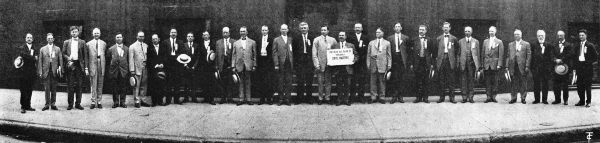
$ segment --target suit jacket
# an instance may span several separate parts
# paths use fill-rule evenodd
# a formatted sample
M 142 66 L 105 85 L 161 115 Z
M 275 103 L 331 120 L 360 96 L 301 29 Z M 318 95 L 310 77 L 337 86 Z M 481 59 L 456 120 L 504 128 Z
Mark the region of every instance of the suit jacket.
M 457 59 L 457 54 L 459 49 L 456 48 L 457 44 L 456 44 L 458 41 L 456 37 L 450 34 L 449 33 L 448 44 L 448 56 L 450 64 L 450 68 L 454 70 L 457 65 L 456 62 L 458 58 Z M 444 35 L 441 35 L 436 38 L 438 50 L 437 57 L 437 62 L 436 66 L 438 70 L 440 69 L 442 64 L 443 60 L 442 56 L 445 54 L 445 50 L 446 46 L 444 42 Z
M 37 65 L 37 58 L 39 54 L 39 49 L 37 49 L 32 43 L 31 50 L 29 48 L 26 43 L 21 46 L 17 47 L 16 54 L 16 56 L 12 59 L 16 59 L 18 56 L 22 57 L 23 65 L 21 68 L 17 69 L 18 73 L 16 74 L 23 78 L 36 78 L 37 76 L 36 63 Z
M 564 49 L 563 47 L 562 53 L 560 49 L 561 48 L 560 43 L 560 41 L 553 45 L 556 45 L 555 56 L 553 56 L 557 59 L 561 59 L 563 63 L 567 64 L 570 67 L 574 66 L 573 65 L 572 61 L 573 63 L 572 56 L 576 55 L 575 54 L 573 51 L 574 50 L 574 46 L 572 43 L 568 42 L 565 40 L 563 44 Z M 569 70 L 573 70 L 571 67 Z
M 417 37 L 412 40 L 412 50 L 414 51 L 412 54 L 413 61 L 416 61 L 421 58 L 421 55 L 419 55 L 421 50 L 421 49 L 425 48 L 424 53 L 424 57 L 426 61 L 427 67 L 425 68 L 429 68 L 429 66 L 433 65 L 433 60 L 434 62 L 437 51 L 435 47 L 436 46 L 432 46 L 433 44 L 433 40 L 432 40 L 428 37 L 425 36 L 424 38 L 425 42 L 424 40 L 425 45 L 422 45 L 421 41 L 421 37 Z
M 306 41 L 304 41 L 301 33 L 296 35 L 292 37 L 293 43 L 292 41 L 293 47 L 293 57 L 296 65 L 293 67 L 304 68 L 314 68 L 313 55 L 312 51 L 313 41 L 315 37 L 315 36 L 309 33 L 307 33 Z M 304 53 L 304 50 L 306 50 L 306 53 Z M 290 36 L 289 33 L 288 36 Z
M 171 39 L 170 37 L 164 40 L 163 41 L 164 45 L 168 47 L 167 54 L 168 56 L 165 58 L 164 63 L 165 68 L 167 72 L 167 74 L 172 75 L 177 75 L 181 74 L 184 69 L 184 65 L 180 63 L 177 61 L 177 57 L 182 54 L 186 54 L 186 49 L 182 41 L 175 39 L 175 42 L 171 43 Z M 176 76 L 171 76 L 174 77 Z
M 370 73 L 383 73 L 387 72 L 388 68 L 392 66 L 391 50 L 391 46 L 390 42 L 382 38 L 379 47 L 378 46 L 378 40 L 376 39 L 371 41 L 369 44 L 366 65 L 367 63 L 367 68 L 369 69 Z
M 531 48 L 532 56 L 531 63 L 532 70 L 537 70 L 554 71 L 553 69 L 556 64 L 555 63 L 555 57 L 554 59 L 555 53 L 556 48 L 552 46 L 554 45 L 548 42 L 544 42 L 543 44 L 545 48 L 543 55 L 542 52 L 541 44 L 537 40 L 533 42 L 532 43 Z
M 50 72 L 55 76 L 53 77 L 58 77 L 59 74 L 57 70 L 60 66 L 61 72 L 65 69 L 62 68 L 63 58 L 62 53 L 59 47 L 52 45 L 53 46 L 47 45 L 40 49 L 39 57 L 38 62 L 38 69 L 37 71 L 43 80 L 44 79 L 48 76 L 48 72 Z M 54 53 L 54 58 L 51 57 L 50 48 L 52 48 Z M 51 70 L 50 68 L 51 65 Z
M 304 50 L 300 48 L 298 48 L 290 50 L 290 48 L 294 48 L 292 46 L 292 38 L 288 36 L 287 39 L 287 43 L 284 41 L 282 36 L 279 36 L 273 40 L 273 48 L 272 46 L 273 52 L 273 66 L 282 68 L 285 66 L 291 66 L 293 71 L 294 65 L 294 53 L 293 55 L 294 50 Z M 289 60 L 289 65 L 286 65 L 286 60 Z
M 148 45 L 142 42 L 136 41 L 136 42 L 129 46 L 129 71 L 135 73 L 135 75 L 142 75 L 142 74 L 146 67 L 145 66 Z
M 353 50 L 353 53 L 354 57 L 353 61 L 355 64 L 358 59 L 357 53 L 356 49 L 352 43 L 347 42 L 344 44 L 344 48 L 348 48 Z M 345 66 L 340 66 L 341 70 L 346 70 L 346 73 L 350 74 L 354 74 L 354 72 L 353 65 L 347 65 Z M 341 49 L 340 43 L 339 42 L 332 45 L 331 49 Z
M 575 43 L 573 44 L 576 45 L 574 51 L 573 49 L 574 54 L 572 57 L 575 64 L 574 65 L 574 69 L 578 71 L 576 71 L 577 76 L 593 76 L 593 68 L 592 64 L 598 60 L 598 54 L 596 50 L 596 46 L 587 40 L 584 44 L 584 46 L 588 49 L 584 51 L 584 55 L 585 61 L 579 61 L 579 56 L 581 55 L 582 49 L 581 42 Z
M 229 41 L 229 47 L 225 47 L 225 39 L 221 39 L 216 42 L 215 51 L 216 55 L 215 62 L 215 69 L 219 70 L 220 71 L 224 69 L 222 68 L 229 67 L 230 67 L 231 59 L 231 54 L 233 50 L 232 48 L 234 43 L 236 40 L 232 38 L 229 38 L 228 43 Z
M 327 50 L 331 49 L 331 46 L 337 42 L 333 37 L 327 36 L 325 39 L 323 36 L 319 36 L 314 39 L 313 42 L 312 54 L 314 67 L 318 70 L 322 72 L 324 72 L 327 66 Z
M 367 34 L 361 33 L 361 34 L 360 38 L 356 36 L 356 33 L 352 33 L 354 34 L 349 34 L 348 37 L 347 41 L 355 46 L 355 51 L 358 53 L 354 56 L 358 58 L 354 65 L 353 64 L 354 70 L 361 71 L 366 71 L 366 60 L 368 48 L 368 42 Z
M 256 42 L 253 40 L 247 37 L 246 39 L 245 48 L 243 48 L 243 40 L 239 40 L 235 42 L 233 46 L 232 57 L 232 67 L 234 67 L 235 68 L 237 72 L 250 71 L 254 71 L 253 67 L 254 68 L 257 66 L 256 61 Z
M 475 69 L 477 70 L 481 67 L 480 58 L 480 44 L 478 40 L 472 37 L 471 36 L 471 40 L 467 43 L 467 38 L 463 38 L 458 41 L 460 49 L 459 56 L 459 65 L 460 70 L 465 70 L 466 66 L 467 68 L 467 62 L 466 64 L 467 58 L 467 54 L 471 54 L 472 59 L 475 65 Z
M 155 70 L 155 66 L 159 64 L 163 64 L 163 66 L 166 66 L 166 63 L 165 65 L 167 59 L 170 55 L 168 46 L 160 43 L 158 45 L 158 51 L 156 50 L 156 46 L 153 44 L 149 45 L 146 57 L 147 57 L 146 66 L 148 70 L 149 73 L 153 74 L 157 72 L 158 72 L 156 68 Z
M 257 39 L 257 48 L 256 52 L 257 60 L 257 64 L 261 66 L 256 67 L 258 71 L 269 71 L 273 69 L 274 67 L 274 61 L 273 57 L 274 57 L 273 53 L 274 49 L 272 48 L 274 36 L 268 35 L 266 42 L 267 43 L 262 43 L 263 35 L 260 35 Z M 263 46 L 265 46 L 265 51 L 266 49 L 267 55 L 266 56 L 262 56 L 261 53 Z
M 100 76 L 104 76 L 106 62 L 105 55 L 106 47 L 106 43 L 102 40 L 98 39 L 96 43 L 96 40 L 91 40 L 87 42 L 86 47 L 88 47 L 88 53 L 87 57 L 89 57 L 87 61 L 86 60 L 89 70 L 89 72 L 90 76 L 94 76 L 97 74 Z M 101 71 L 97 71 L 99 66 Z M 97 58 L 100 57 L 99 59 Z
M 129 49 L 126 45 L 122 44 L 123 55 L 121 56 L 119 55 L 118 50 L 118 45 L 116 44 L 109 48 L 107 54 L 106 52 L 107 59 L 110 59 L 109 64 L 109 73 L 108 75 L 109 79 L 116 79 L 118 74 L 122 75 L 119 77 L 124 78 L 128 77 L 129 71 Z
M 496 38 L 492 41 L 491 42 L 489 38 L 485 40 L 482 46 L 483 50 L 482 54 L 484 63 L 483 64 L 484 70 L 489 70 L 487 69 L 494 70 L 500 70 L 496 68 L 498 67 L 496 66 L 503 66 L 503 61 L 504 55 L 505 49 L 504 51 L 504 46 L 501 40 Z
M 189 64 L 188 62 L 189 67 L 194 67 L 194 71 L 199 71 L 201 70 L 194 66 L 201 65 L 207 65 L 205 64 L 206 60 L 206 50 L 202 50 L 204 49 L 204 46 L 202 46 L 198 43 L 197 42 L 193 42 L 191 46 L 190 46 L 189 42 L 187 42 L 184 44 L 186 48 L 186 52 L 191 58 L 191 60 Z
M 522 40 L 520 43 L 521 47 L 522 48 L 518 51 L 517 52 L 516 45 L 516 41 L 509 43 L 508 56 L 506 59 L 506 65 L 512 76 L 515 72 L 514 65 L 516 61 L 518 65 L 518 69 L 522 76 L 527 74 L 525 69 L 530 67 L 530 64 L 532 57 L 531 45 L 527 42 Z
M 206 72 L 213 71 L 211 70 L 215 67 L 211 66 L 211 61 L 207 60 L 208 58 L 208 54 L 207 50 L 210 51 L 214 51 L 214 42 L 210 41 L 207 47 L 204 44 L 204 39 L 203 41 L 197 44 L 195 44 L 193 45 L 197 45 L 197 51 L 203 51 L 201 52 L 197 52 L 199 53 L 196 58 L 194 66 L 193 66 L 197 71 Z
M 81 68 L 84 69 L 88 68 L 87 65 L 86 61 L 88 60 L 87 53 L 86 43 L 84 40 L 78 39 L 77 38 L 78 44 L 78 60 Z M 64 41 L 62 51 L 64 62 L 69 62 L 70 60 L 71 52 L 71 48 L 70 48 L 72 40 L 73 39 L 69 39 Z
M 408 69 L 412 64 L 409 57 L 411 54 L 409 53 L 413 51 L 412 50 L 408 48 L 409 38 L 409 37 L 401 33 L 400 40 L 401 41 L 397 41 L 395 34 L 393 34 L 387 38 L 388 42 L 389 40 L 391 44 L 392 58 L 392 67 L 393 71 L 397 71 L 401 69 L 400 67 L 401 63 L 403 65 L 403 69 Z M 398 47 L 396 47 L 396 42 L 398 43 Z M 401 59 L 402 63 L 399 62 Z

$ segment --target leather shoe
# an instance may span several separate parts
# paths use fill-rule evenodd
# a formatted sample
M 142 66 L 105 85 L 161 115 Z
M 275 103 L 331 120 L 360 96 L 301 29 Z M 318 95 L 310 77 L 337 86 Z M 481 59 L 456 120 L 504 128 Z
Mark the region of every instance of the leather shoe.
M 55 106 L 53 105 L 49 108 L 53 110 L 57 110 L 59 109 Z
M 97 106 L 95 104 L 91 104 L 90 109 L 93 109 Z
M 97 108 L 102 109 L 102 107 L 103 109 L 102 104 L 98 104 Z
M 67 108 L 67 110 L 72 110 L 73 108 L 72 104 L 71 106 L 70 104 Z
M 27 112 L 26 111 L 25 109 L 21 109 L 21 113 L 23 114 Z
M 127 108 L 127 105 L 123 104 L 121 104 L 120 107 L 125 108 Z
M 513 104 L 516 103 L 516 99 L 514 99 L 510 101 L 509 100 L 509 104 Z
M 76 105 L 75 108 L 80 110 L 84 110 L 84 108 L 80 105 Z
M 581 106 L 586 105 L 582 102 L 578 102 L 580 103 L 575 104 L 575 106 Z
M 139 108 L 140 108 L 140 103 L 135 103 L 134 107 Z
M 30 107 L 25 109 L 27 111 L 36 111 L 36 110 Z
M 116 108 L 120 106 L 117 104 L 113 104 L 112 108 Z
M 49 108 L 49 106 L 46 106 L 42 108 L 42 111 L 48 110 Z

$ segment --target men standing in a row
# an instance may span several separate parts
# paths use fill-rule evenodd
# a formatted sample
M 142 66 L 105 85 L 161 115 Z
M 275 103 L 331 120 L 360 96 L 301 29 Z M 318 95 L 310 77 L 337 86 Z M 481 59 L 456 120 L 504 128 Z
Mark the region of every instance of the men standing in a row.
M 348 42 L 355 45 L 355 51 L 358 53 L 354 56 L 358 58 L 352 67 L 354 72 L 353 77 L 352 83 L 350 85 L 350 91 L 351 93 L 350 98 L 354 98 L 354 101 L 365 101 L 364 98 L 365 90 L 368 86 L 367 81 L 369 72 L 367 71 L 366 64 L 367 51 L 368 49 L 367 44 L 368 40 L 367 35 L 363 34 L 363 27 L 361 23 L 356 23 L 354 26 L 355 34 L 348 34 Z
M 314 98 L 312 96 L 313 88 L 312 86 L 314 75 L 315 70 L 314 70 L 312 46 L 313 43 L 309 40 L 315 38 L 314 35 L 308 33 L 309 25 L 305 22 L 301 22 L 299 25 L 300 31 L 299 35 L 292 39 L 295 40 L 294 45 L 299 50 L 291 51 L 294 53 L 293 56 L 295 60 L 295 64 L 294 66 L 296 71 L 297 79 L 297 84 L 296 91 L 297 95 L 296 104 L 298 104 L 301 102 L 307 102 L 312 104 Z
M 62 76 L 63 69 L 62 68 L 63 59 L 62 54 L 59 47 L 58 47 L 53 44 L 54 40 L 52 33 L 47 33 L 47 40 L 48 44 L 40 49 L 39 57 L 37 66 L 37 73 L 43 83 L 45 92 L 45 105 L 42 110 L 43 111 L 50 109 L 55 110 L 59 109 L 55 106 L 56 98 L 56 89 L 58 78 Z
M 21 113 L 26 113 L 26 111 L 36 111 L 31 106 L 31 99 L 33 87 L 35 83 L 36 77 L 36 65 L 38 58 L 39 53 L 32 43 L 33 41 L 33 34 L 27 33 L 25 38 L 26 44 L 22 45 L 17 48 L 17 56 L 21 58 L 23 66 L 21 67 L 17 67 L 17 74 L 19 77 L 19 87 L 21 96 L 20 99 L 21 109 Z
M 239 95 L 240 101 L 238 101 L 237 105 L 242 105 L 240 104 L 247 103 L 248 105 L 252 105 L 251 98 L 251 76 L 253 71 L 255 71 L 257 65 L 256 62 L 256 42 L 253 40 L 247 37 L 247 29 L 244 25 L 240 29 L 240 40 L 236 41 L 233 48 L 232 55 L 232 63 L 233 71 L 238 73 L 240 77 L 239 82 Z
M 183 103 L 191 102 L 198 103 L 197 98 L 196 91 L 200 84 L 197 83 L 201 82 L 199 75 L 199 70 L 195 68 L 196 62 L 201 62 L 206 61 L 198 58 L 205 54 L 202 54 L 203 51 L 198 49 L 198 44 L 194 42 L 194 34 L 190 32 L 186 36 L 187 41 L 184 45 L 185 49 L 185 53 L 191 57 L 190 62 L 186 65 L 185 65 L 181 75 L 182 76 L 181 81 L 183 83 L 184 87 Z
M 87 68 L 86 60 L 87 49 L 85 46 L 85 41 L 78 38 L 80 30 L 75 26 L 71 26 L 70 29 L 71 39 L 65 40 L 63 46 L 62 50 L 63 58 L 66 59 L 67 65 L 66 63 L 67 69 L 66 69 L 68 88 L 67 86 L 68 98 L 68 106 L 67 110 L 73 109 L 74 103 L 76 109 L 84 110 L 84 108 L 80 105 L 81 101 L 83 76 L 89 75 L 88 66 Z
M 396 23 L 394 26 L 395 33 L 387 38 L 388 41 L 392 42 L 391 48 L 392 58 L 392 68 L 391 86 L 387 87 L 391 88 L 390 93 L 393 98 L 391 102 L 392 104 L 396 102 L 404 103 L 403 98 L 408 92 L 406 91 L 410 88 L 405 88 L 410 84 L 405 84 L 406 82 L 404 78 L 405 74 L 408 74 L 409 70 L 412 70 L 412 65 L 409 60 L 410 60 L 409 56 L 411 51 L 407 45 L 409 41 L 409 37 L 401 33 L 402 28 L 401 23 Z
M 107 59 L 110 59 L 109 64 L 109 80 L 112 81 L 113 100 L 113 104 L 112 108 L 122 107 L 123 108 L 128 107 L 125 105 L 127 88 L 129 84 L 128 80 L 129 66 L 129 52 L 128 47 L 123 44 L 123 37 L 120 33 L 115 36 L 115 40 L 116 44 L 110 47 L 107 53 Z
M 483 47 L 483 51 L 484 50 L 482 54 L 484 63 L 483 69 L 479 69 L 484 71 L 484 75 L 486 87 L 486 92 L 487 98 L 485 103 L 492 102 L 497 102 L 495 98 L 497 94 L 498 88 L 498 81 L 497 75 L 498 71 L 502 69 L 504 54 L 504 46 L 502 40 L 498 39 L 496 35 L 497 30 L 495 26 L 491 26 L 489 29 L 489 39 L 484 40 Z
M 586 107 L 590 107 L 591 101 L 591 86 L 593 75 L 593 64 L 597 62 L 597 58 L 598 54 L 596 51 L 596 46 L 587 40 L 588 31 L 583 29 L 578 32 L 580 40 L 580 42 L 574 50 L 574 53 L 578 55 L 573 57 L 575 57 L 574 69 L 573 73 L 577 75 L 577 90 L 579 97 L 579 102 L 574 106 L 581 106 L 585 105 Z M 587 95 L 587 100 L 585 99 Z
M 450 103 L 456 103 L 454 99 L 454 86 L 455 76 L 454 72 L 456 65 L 456 53 L 458 52 L 455 47 L 455 45 L 457 42 L 457 38 L 449 33 L 450 29 L 450 23 L 444 22 L 442 27 L 443 35 L 438 36 L 436 40 L 438 41 L 437 48 L 438 46 L 436 69 L 439 74 L 439 84 L 441 88 L 438 89 L 441 90 L 440 97 L 438 103 L 444 102 L 446 94 L 450 97 Z
M 160 37 L 156 34 L 152 34 L 152 45 L 148 46 L 146 69 L 147 67 L 149 77 L 148 78 L 148 90 L 147 95 L 152 98 L 152 105 L 166 105 L 163 103 L 163 97 L 167 94 L 171 93 L 165 93 L 165 79 L 162 79 L 157 76 L 158 72 L 165 72 L 165 58 L 169 56 L 168 52 L 168 47 L 160 43 Z
M 181 87 L 182 84 L 181 79 L 181 75 L 180 75 L 183 71 L 183 65 L 177 62 L 177 58 L 179 55 L 184 53 L 183 45 L 181 41 L 177 39 L 177 30 L 173 28 L 170 31 L 170 36 L 169 40 L 164 41 L 164 45 L 168 45 L 169 56 L 166 57 L 165 61 L 165 66 L 168 74 L 167 78 L 168 78 L 167 84 L 166 103 L 164 104 L 168 105 L 170 104 L 173 99 L 175 104 L 182 104 L 179 98 L 182 94 Z
M 565 64 L 569 67 L 573 68 L 573 63 L 571 57 L 574 55 L 572 51 L 573 49 L 573 45 L 565 40 L 565 32 L 561 30 L 557 32 L 558 42 L 558 44 L 555 52 L 555 64 Z M 568 69 L 570 70 L 564 75 L 560 75 L 556 73 L 553 74 L 553 89 L 555 97 L 555 101 L 551 103 L 554 104 L 560 104 L 561 102 L 561 93 L 564 103 L 564 105 L 568 105 L 568 100 L 569 96 L 568 85 L 570 84 L 569 77 L 570 79 L 569 74 L 572 69 Z
M 515 41 L 509 43 L 508 56 L 506 60 L 506 65 L 509 70 L 511 81 L 512 91 L 511 94 L 511 99 L 508 104 L 514 104 L 517 100 L 517 93 L 521 93 L 521 103 L 525 104 L 526 100 L 527 92 L 526 94 L 527 86 L 527 75 L 529 71 L 530 64 L 532 57 L 531 58 L 532 53 L 530 45 L 528 42 L 522 40 L 522 32 L 517 29 L 514 33 Z
M 281 36 L 274 39 L 272 48 L 273 56 L 272 58 L 275 71 L 277 72 L 278 84 L 278 105 L 285 104 L 290 105 L 291 92 L 292 86 L 292 75 L 294 71 L 294 56 L 292 46 L 292 38 L 287 36 L 288 30 L 288 25 L 284 24 L 280 26 Z M 297 104 L 300 101 L 296 101 Z
M 225 71 L 224 72 L 225 68 L 230 67 L 231 61 L 232 46 L 233 44 L 236 40 L 230 38 L 230 34 L 229 30 L 231 30 L 227 27 L 222 28 L 222 34 L 223 38 L 218 40 L 216 43 L 216 51 L 215 49 L 216 55 L 215 68 L 219 74 L 223 75 L 227 75 L 225 73 L 229 71 Z M 222 95 L 220 103 L 222 104 L 224 103 L 233 102 L 232 96 L 234 88 L 230 81 L 227 79 L 230 79 L 230 76 L 225 76 L 221 76 L 220 85 L 220 91 L 222 91 Z
M 376 28 L 376 39 L 371 41 L 369 44 L 367 58 L 367 62 L 366 64 L 370 74 L 370 93 L 371 99 L 367 102 L 371 103 L 374 99 L 375 102 L 379 102 L 383 104 L 386 103 L 380 98 L 385 97 L 386 86 L 385 83 L 385 73 L 391 68 L 392 64 L 391 49 L 391 45 L 389 41 L 383 39 L 384 33 L 382 28 Z
M 474 93 L 474 76 L 479 68 L 480 70 L 480 50 L 479 41 L 472 37 L 472 27 L 468 26 L 464 28 L 465 37 L 458 41 L 460 46 L 459 59 L 459 66 L 462 86 L 463 98 L 462 103 L 471 102 L 469 103 L 474 103 L 473 99 Z
M 257 53 L 258 54 L 257 58 L 257 62 L 258 66 L 256 71 L 253 76 L 259 78 L 253 78 L 253 88 L 255 95 L 261 96 L 260 100 L 259 105 L 266 103 L 273 104 L 273 96 L 274 90 L 276 85 L 281 85 L 279 84 L 274 84 L 273 70 L 274 64 L 273 53 L 274 49 L 272 49 L 273 38 L 269 34 L 269 29 L 265 24 L 261 28 L 261 34 L 259 43 L 257 43 L 259 49 Z
M 417 85 L 417 98 L 414 103 L 422 102 L 429 103 L 428 98 L 429 94 L 432 93 L 429 85 L 430 77 L 429 73 L 433 68 L 434 56 L 437 52 L 435 48 L 429 46 L 434 44 L 431 39 L 426 36 L 427 28 L 425 25 L 419 25 L 419 36 L 412 40 L 413 49 L 414 53 L 412 55 L 413 57 L 415 74 Z
M 341 105 L 339 104 L 344 104 L 350 106 L 351 102 L 349 98 L 351 95 L 351 89 L 355 86 L 351 86 L 353 78 L 354 71 L 353 69 L 353 65 L 341 65 L 343 66 L 339 66 L 335 67 L 336 79 L 336 85 L 338 88 L 338 97 L 336 105 L 337 106 Z M 353 44 L 346 42 L 346 33 L 342 31 L 342 32 L 339 33 L 339 42 L 333 44 L 331 49 L 351 49 L 353 52 L 354 57 L 353 62 L 354 63 L 358 60 L 358 56 Z
M 102 98 L 102 91 L 104 83 L 105 62 L 105 58 L 106 44 L 103 40 L 99 39 L 101 35 L 100 29 L 94 27 L 92 34 L 94 39 L 86 43 L 87 51 L 86 56 L 89 57 L 86 64 L 89 70 L 91 93 L 92 98 L 91 99 L 92 103 L 91 104 L 90 109 L 94 109 L 96 107 L 100 109 L 102 108 L 101 102 Z
M 136 81 L 136 85 L 134 87 L 134 98 L 135 102 L 134 107 L 138 108 L 142 106 L 148 107 L 152 100 L 146 96 L 148 75 L 146 67 L 146 57 L 148 45 L 144 43 L 144 33 L 140 31 L 137 35 L 137 41 L 129 46 L 129 70 L 131 75 L 135 77 Z
M 541 93 L 541 102 L 544 104 L 548 104 L 547 100 L 548 88 L 548 82 L 550 79 L 551 74 L 555 65 L 554 60 L 555 50 L 552 44 L 545 42 L 545 32 L 542 30 L 537 30 L 537 41 L 533 42 L 531 47 L 532 57 L 531 61 L 532 65 L 534 86 L 534 93 L 535 101 L 532 103 L 535 104 L 540 103 L 540 91 Z
M 318 90 L 319 94 L 318 98 L 318 102 L 319 106 L 325 99 L 325 102 L 330 103 L 331 87 L 331 70 L 327 64 L 327 50 L 331 49 L 332 45 L 337 42 L 333 37 L 328 36 L 328 26 L 321 26 L 321 36 L 314 38 L 313 43 L 312 54 L 314 66 L 315 67 L 318 80 Z

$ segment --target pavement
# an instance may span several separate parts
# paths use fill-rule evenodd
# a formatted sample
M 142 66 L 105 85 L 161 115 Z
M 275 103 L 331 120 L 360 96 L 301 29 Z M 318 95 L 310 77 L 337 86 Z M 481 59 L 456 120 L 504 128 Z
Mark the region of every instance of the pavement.
M 57 94 L 58 111 L 40 111 L 44 103 L 44 94 L 40 91 L 33 91 L 32 106 L 37 111 L 20 114 L 19 91 L 14 89 L 0 89 L 0 131 L 18 133 L 50 140 L 82 142 L 555 142 L 586 141 L 586 132 L 594 132 L 593 138 L 600 139 L 600 104 L 599 89 L 592 90 L 594 97 L 590 108 L 573 106 L 579 100 L 576 91 L 571 91 L 569 105 L 558 105 L 530 104 L 533 100 L 533 93 L 528 93 L 527 104 L 508 104 L 510 94 L 500 94 L 497 98 L 500 103 L 483 103 L 485 95 L 475 95 L 475 103 L 413 103 L 414 97 L 404 98 L 407 103 L 383 104 L 353 104 L 349 106 L 315 105 L 304 104 L 288 106 L 264 105 L 246 105 L 222 104 L 214 105 L 195 103 L 154 107 L 133 108 L 133 96 L 127 96 L 128 108 L 112 108 L 112 95 L 107 94 L 103 96 L 103 109 L 89 109 L 90 95 L 84 93 L 82 101 L 85 110 L 67 110 L 67 95 L 63 91 Z M 550 92 L 548 102 L 554 101 L 554 93 Z M 437 101 L 438 97 L 430 97 L 430 101 Z

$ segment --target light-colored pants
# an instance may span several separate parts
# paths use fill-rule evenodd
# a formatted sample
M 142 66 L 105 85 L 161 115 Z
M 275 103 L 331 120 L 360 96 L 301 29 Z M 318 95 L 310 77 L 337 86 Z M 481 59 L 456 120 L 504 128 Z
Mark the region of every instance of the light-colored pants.
M 143 70 L 142 75 L 135 75 L 136 81 L 137 79 L 136 85 L 134 91 L 134 97 L 135 103 L 140 103 L 140 102 L 149 104 L 152 103 L 151 100 L 151 98 L 148 98 L 146 93 L 147 89 L 147 79 L 148 81 L 147 73 L 148 75 L 147 70 Z
M 370 73 L 370 84 L 371 98 L 374 99 L 378 96 L 383 97 L 385 97 L 386 85 L 385 78 L 384 80 L 385 73 Z M 379 91 L 378 89 L 379 87 Z
M 318 85 L 318 95 L 319 100 L 324 100 L 322 99 L 329 100 L 330 100 L 331 90 L 331 72 L 329 68 L 326 68 L 325 71 L 317 71 Z
M 90 78 L 91 96 L 92 94 L 91 99 L 93 105 L 95 103 L 99 105 L 102 99 L 102 94 L 103 86 L 104 76 L 99 74 L 100 73 L 96 73 L 96 75 L 90 77 L 91 79 Z
M 239 86 L 239 97 L 240 101 L 251 101 L 251 76 L 252 72 L 247 71 L 243 71 L 238 73 L 240 77 Z

